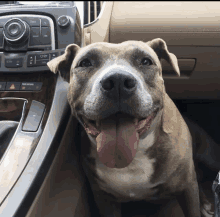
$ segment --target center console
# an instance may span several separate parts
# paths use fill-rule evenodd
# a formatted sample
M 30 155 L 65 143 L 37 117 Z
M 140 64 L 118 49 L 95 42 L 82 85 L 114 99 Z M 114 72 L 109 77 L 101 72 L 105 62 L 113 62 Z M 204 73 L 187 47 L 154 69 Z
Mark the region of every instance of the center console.
M 28 210 L 43 182 L 52 162 L 61 140 L 70 116 L 70 110 L 66 97 L 68 85 L 60 76 L 49 71 L 47 66 L 47 62 L 63 54 L 67 45 L 74 43 L 81 46 L 81 25 L 78 11 L 73 2 L 46 2 L 46 5 L 22 4 L 0 6 L 0 140 L 0 217 L 5 216 L 26 216 Z

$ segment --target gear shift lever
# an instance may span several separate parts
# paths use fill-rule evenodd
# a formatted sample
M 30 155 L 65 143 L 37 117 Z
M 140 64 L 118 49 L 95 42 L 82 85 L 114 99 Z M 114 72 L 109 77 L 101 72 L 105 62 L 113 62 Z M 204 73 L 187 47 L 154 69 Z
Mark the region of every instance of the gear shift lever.
M 0 161 L 10 142 L 16 130 L 19 123 L 20 119 L 22 115 L 23 108 L 24 102 L 25 99 L 13 98 L 1 98 L 0 101 Z

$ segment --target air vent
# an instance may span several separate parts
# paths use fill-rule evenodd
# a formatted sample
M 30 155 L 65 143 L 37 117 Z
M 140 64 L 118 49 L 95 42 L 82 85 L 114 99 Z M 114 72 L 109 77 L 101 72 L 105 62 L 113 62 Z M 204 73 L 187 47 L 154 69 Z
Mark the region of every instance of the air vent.
M 94 21 L 99 15 L 101 11 L 103 5 L 103 1 L 84 1 L 84 25 L 88 24 Z

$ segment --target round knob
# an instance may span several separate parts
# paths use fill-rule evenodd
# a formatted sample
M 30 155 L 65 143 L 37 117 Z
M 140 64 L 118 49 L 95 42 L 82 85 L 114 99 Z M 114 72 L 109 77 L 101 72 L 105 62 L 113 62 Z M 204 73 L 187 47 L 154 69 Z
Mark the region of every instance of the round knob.
M 14 18 L 5 23 L 4 28 L 3 26 L 4 31 L 4 35 L 6 40 L 10 43 L 18 43 L 22 41 L 24 41 L 28 38 L 29 32 L 29 27 L 25 22 L 18 18 Z
M 58 25 L 62 28 L 67 28 L 70 24 L 70 20 L 68 16 L 64 15 L 62 16 L 60 16 L 57 21 Z
M 9 24 L 7 28 L 7 31 L 9 35 L 13 37 L 19 35 L 21 33 L 22 29 L 21 25 L 18 23 L 14 22 L 10 24 Z

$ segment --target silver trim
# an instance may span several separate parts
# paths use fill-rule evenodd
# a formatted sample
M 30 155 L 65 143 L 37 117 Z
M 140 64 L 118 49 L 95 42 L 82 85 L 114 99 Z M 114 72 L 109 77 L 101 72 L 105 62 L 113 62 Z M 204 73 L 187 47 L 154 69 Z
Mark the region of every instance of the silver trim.
M 8 180 L 10 177 L 9 173 L 13 173 L 12 177 L 14 175 L 13 171 L 7 170 L 12 166 L 14 166 L 10 163 L 6 163 L 10 160 L 7 159 L 12 159 L 14 158 L 10 158 L 14 156 L 15 147 L 14 140 L 15 140 L 17 135 L 21 130 L 24 119 L 24 117 L 26 109 L 26 105 L 28 101 L 29 100 L 25 99 L 21 98 L 22 99 L 17 98 L 13 98 L 7 97 L 8 98 L 4 98 L 0 99 L 1 100 L 15 99 L 24 100 L 22 112 L 22 115 L 20 121 L 14 134 L 9 145 L 8 146 L 0 162 L 0 175 L 1 173 L 0 180 L 0 205 L 10 190 L 16 180 L 12 179 Z M 18 161 L 17 164 L 18 165 L 19 165 Z
M 35 48 L 35 47 L 38 48 L 47 46 L 51 46 L 51 50 L 55 50 L 55 38 L 54 25 L 53 21 L 50 17 L 42 15 L 36 15 L 24 14 L 20 14 L 18 15 L 13 15 L 1 16 L 0 19 L 3 18 L 9 18 L 10 20 L 14 18 L 22 19 L 22 17 L 33 18 L 48 19 L 50 24 L 51 34 L 51 45 L 39 45 L 31 46 L 29 45 L 30 43 L 28 45 L 28 47 Z M 40 21 L 40 28 L 41 26 L 41 19 Z M 22 22 L 24 22 L 23 19 Z M 3 33 L 4 35 L 4 30 Z M 41 31 L 41 27 L 40 30 Z M 39 33 L 41 34 L 41 32 Z
M 15 32 L 17 33 L 9 33 L 10 32 L 9 28 L 13 25 L 15 25 L 15 24 L 19 26 L 20 30 L 22 28 L 20 24 L 16 22 L 13 22 L 9 24 L 8 29 L 7 27 L 8 33 L 9 35 L 12 34 L 13 36 L 19 33 Z
M 13 18 L 9 20 L 5 23 L 5 24 L 3 28 L 3 34 L 6 39 L 6 40 L 11 41 L 17 41 L 23 37 L 27 30 L 27 25 L 24 21 L 19 18 Z M 19 37 L 15 39 L 11 39 L 6 36 L 4 31 L 5 27 L 8 22 L 12 21 L 13 20 L 18 20 L 22 23 L 23 23 L 25 29 L 24 30 L 20 37 Z
M 2 204 L 12 188 L 20 176 L 22 172 L 27 164 L 32 154 L 35 149 L 37 144 L 34 141 L 39 138 L 39 137 L 42 132 L 41 123 L 42 125 L 43 116 L 40 122 L 38 130 L 35 132 L 30 132 L 22 131 L 22 126 L 24 122 L 24 118 L 26 109 L 26 105 L 28 101 L 28 100 L 25 99 L 22 112 L 22 116 L 13 137 L 12 138 L 10 143 L 6 150 L 0 163 L 0 204 Z M 44 111 L 43 115 L 44 117 L 45 109 Z
M 63 79 L 58 75 L 56 86 L 53 103 L 52 104 L 47 122 L 40 139 L 28 163 L 24 169 L 21 175 L 18 179 L 16 183 L 16 187 L 13 187 L 9 193 L 0 207 L 0 213 L 4 213 L 4 216 L 13 216 L 16 210 L 18 210 L 20 203 L 26 196 L 23 192 L 27 193 L 28 189 L 30 188 L 33 181 L 37 174 L 54 138 L 53 135 L 55 135 L 57 131 L 63 116 L 69 108 L 67 98 L 67 92 L 69 84 L 63 81 Z M 53 123 L 53 127 L 51 128 L 49 123 Z
M 105 1 L 102 5 L 103 5 L 101 8 L 100 14 L 99 15 L 95 20 L 90 23 L 84 25 L 84 29 L 85 28 L 89 26 L 92 25 L 98 21 L 101 17 L 103 13 L 106 3 Z M 87 19 L 90 20 L 90 19 L 91 18 Z M 100 4 L 101 6 L 101 3 Z

